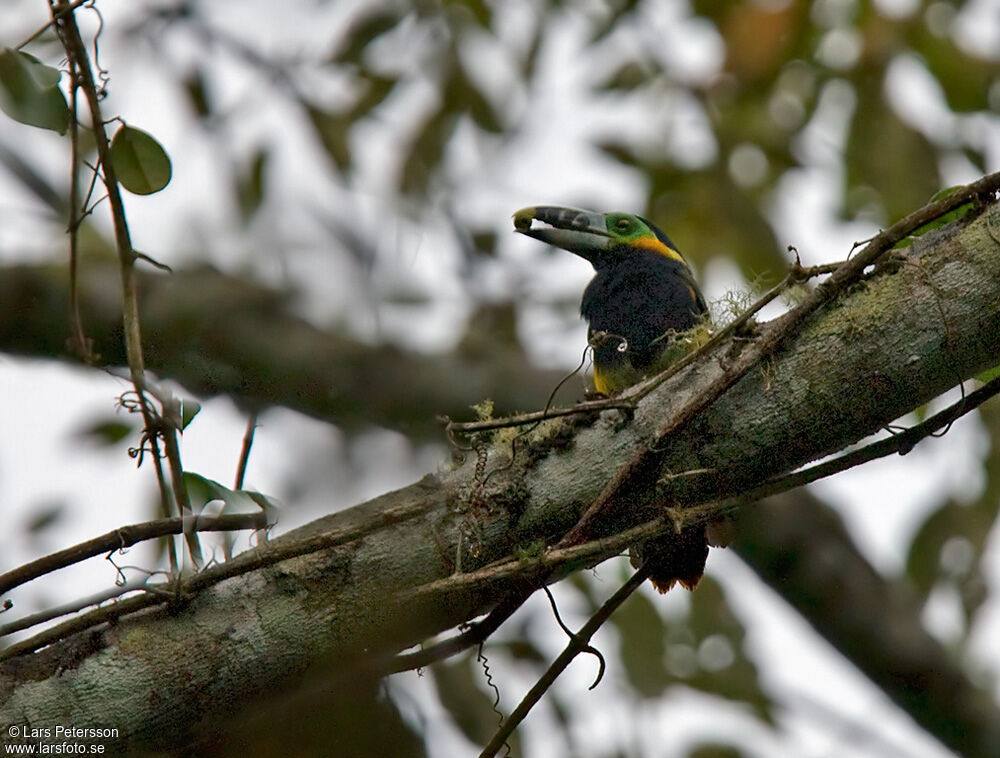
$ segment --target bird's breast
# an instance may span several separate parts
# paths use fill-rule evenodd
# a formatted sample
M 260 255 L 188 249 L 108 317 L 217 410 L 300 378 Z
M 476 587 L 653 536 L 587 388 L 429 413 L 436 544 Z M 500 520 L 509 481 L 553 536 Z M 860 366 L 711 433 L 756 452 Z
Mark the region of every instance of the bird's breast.
M 664 336 L 671 332 L 683 332 L 693 327 L 704 309 L 703 302 L 685 265 L 663 257 L 639 253 L 624 260 L 620 265 L 598 271 L 586 289 L 581 304 L 581 313 L 588 321 L 591 334 L 602 331 L 608 335 L 594 344 L 595 374 L 607 377 L 623 375 L 622 382 L 633 383 L 654 364 L 670 343 Z

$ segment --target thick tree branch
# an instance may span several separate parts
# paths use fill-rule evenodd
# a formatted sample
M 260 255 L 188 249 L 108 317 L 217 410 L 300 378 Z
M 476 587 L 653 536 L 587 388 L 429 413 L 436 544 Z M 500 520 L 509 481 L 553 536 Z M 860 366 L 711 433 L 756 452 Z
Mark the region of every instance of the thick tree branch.
M 522 583 L 523 578 L 425 594 L 416 588 L 453 574 L 456 554 L 467 571 L 503 558 L 519 546 L 557 542 L 621 467 L 646 447 L 678 409 L 714 383 L 726 368 L 713 358 L 696 363 L 651 392 L 626 423 L 617 411 L 540 430 L 510 466 L 505 459 L 510 445 L 497 445 L 486 464 L 493 473 L 485 484 L 476 475 L 476 461 L 289 533 L 263 550 L 370 522 L 388 509 L 418 510 L 420 514 L 321 552 L 292 558 L 245 576 L 235 576 L 194 597 L 186 605 L 123 619 L 114 627 L 56 644 L 51 650 L 86 648 L 71 667 L 56 668 L 59 656 L 47 651 L 6 661 L 0 671 L 0 724 L 54 721 L 71 702 L 76 722 L 119 727 L 125 746 L 175 745 L 217 725 L 220 715 L 278 685 L 295 683 L 308 670 L 350 671 L 488 611 Z M 651 488 L 629 491 L 630 504 L 597 531 L 606 534 L 634 526 L 665 503 L 695 505 L 740 491 L 860 439 L 969 376 L 1000 362 L 1000 247 L 995 238 L 1000 212 L 994 204 L 975 220 L 928 234 L 908 249 L 905 262 L 865 280 L 819 311 L 775 354 L 660 446 L 660 475 Z M 72 695 L 86 689 L 86 703 Z
M 293 313 L 294 297 L 206 267 L 164 273 L 138 272 L 147 368 L 176 380 L 198 395 L 227 394 L 251 412 L 279 404 L 335 423 L 348 431 L 378 424 L 423 437 L 440 434 L 439 414 L 468 417 L 470 406 L 491 397 L 499 413 L 540 407 L 566 372 L 538 370 L 521 350 L 502 339 L 503 321 L 510 317 L 501 309 L 478 311 L 469 328 L 471 338 L 449 354 L 422 356 L 391 345 L 375 346 L 318 328 Z M 67 270 L 62 266 L 15 265 L 0 269 L 0 351 L 33 357 L 66 358 L 69 329 L 61 315 L 67 311 L 69 296 Z M 117 268 L 106 262 L 90 261 L 79 267 L 79 297 L 82 320 L 101 364 L 125 365 L 120 310 L 115 307 Z

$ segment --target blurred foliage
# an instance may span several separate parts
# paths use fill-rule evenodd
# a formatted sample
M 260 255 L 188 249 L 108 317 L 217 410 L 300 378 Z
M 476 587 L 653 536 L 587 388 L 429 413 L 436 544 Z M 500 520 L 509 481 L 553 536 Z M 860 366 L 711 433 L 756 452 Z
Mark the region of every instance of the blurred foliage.
M 524 131 L 531 108 L 544 106 L 544 69 L 538 62 L 556 28 L 583 20 L 590 28 L 579 52 L 581 61 L 601 60 L 601 67 L 581 64 L 587 98 L 630 121 L 646 121 L 646 137 L 635 136 L 633 129 L 589 130 L 595 148 L 637 174 L 647 187 L 645 214 L 663 226 L 698 265 L 720 255 L 736 261 L 750 281 L 763 285 L 781 273 L 786 261 L 770 217 L 770 206 L 781 181 L 807 162 L 802 138 L 812 125 L 842 121 L 843 139 L 831 135 L 826 146 L 843 164 L 839 211 L 844 218 L 865 217 L 884 225 L 920 206 L 941 187 L 940 165 L 958 158 L 984 171 L 988 138 L 977 118 L 998 113 L 1000 89 L 997 61 L 982 57 L 957 41 L 954 30 L 965 3 L 919 2 L 905 12 L 886 12 L 879 3 L 824 0 L 815 4 L 696 1 L 676 23 L 695 26 L 724 49 L 718 65 L 688 68 L 662 39 L 664 8 L 656 2 L 546 2 L 506 5 L 487 2 L 405 2 L 388 0 L 357 5 L 319 65 L 344 84 L 333 99 L 295 85 L 286 66 L 234 49 L 280 82 L 284 93 L 300 105 L 332 167 L 348 182 L 357 170 L 356 154 L 370 127 L 390 119 L 398 130 L 399 152 L 392 156 L 400 208 L 409 213 L 460 197 L 453 147 L 471 132 L 484 150 L 496 152 Z M 266 153 L 262 147 L 237 185 L 242 210 L 252 214 L 266 189 L 261 174 Z M 194 111 L 207 121 L 220 117 L 203 71 L 187 72 L 183 83 Z M 932 127 L 907 103 L 927 97 L 914 86 L 915 74 L 940 94 L 940 110 L 950 109 L 948 128 Z M 187 3 L 177 18 L 198 27 L 203 36 L 238 47 L 200 15 L 199 3 Z M 696 156 L 674 142 L 694 133 L 707 147 Z M 465 229 L 458 218 L 458 237 L 481 236 L 483 229 Z M 398 107 L 407 98 L 423 100 L 419 107 Z M 550 198 L 566 205 L 589 198 Z
M 362 676 L 353 678 L 351 686 L 327 689 L 306 686 L 297 691 L 270 692 L 271 697 L 263 698 L 258 711 L 244 714 L 234 723 L 215 726 L 206 742 L 185 753 L 216 758 L 283 758 L 291 756 L 336 756 L 346 758 L 367 758 L 377 756 L 391 756 L 395 758 L 421 758 L 427 754 L 420 735 L 401 715 L 389 690 L 379 681 Z
M 452 717 L 456 726 L 474 745 L 485 745 L 491 738 L 502 718 L 497 702 L 500 698 L 499 690 L 488 693 L 482 689 L 490 684 L 492 678 L 486 673 L 492 665 L 488 659 L 492 652 L 485 650 L 486 660 L 477 660 L 478 653 L 474 650 L 453 660 L 438 663 L 430 668 L 442 704 Z M 511 756 L 521 756 L 519 736 L 515 732 L 508 742 Z
M 635 593 L 612 618 L 611 622 L 619 630 L 621 637 L 620 657 L 628 680 L 639 695 L 648 698 L 660 697 L 668 687 L 682 685 L 747 705 L 765 723 L 773 723 L 772 702 L 759 683 L 757 668 L 744 649 L 745 629 L 730 608 L 719 584 L 707 576 L 690 596 L 690 608 L 686 614 L 664 618 L 648 594 Z
M 977 497 L 965 503 L 949 499 L 932 511 L 918 528 L 911 542 L 906 562 L 906 575 L 926 602 L 933 591 L 952 593 L 962 611 L 964 625 L 956 642 L 966 643 L 978 615 L 989 595 L 989 585 L 984 561 L 987 541 L 994 530 L 1000 510 L 1000 404 L 995 400 L 980 407 L 979 415 L 988 433 L 989 445 L 984 461 L 984 487 Z
M 749 278 L 781 272 L 784 259 L 768 215 L 769 198 L 787 172 L 802 166 L 801 135 L 814 120 L 825 94 L 848 85 L 853 101 L 840 108 L 847 117 L 841 211 L 846 218 L 866 215 L 884 224 L 918 207 L 940 188 L 939 164 L 958 153 L 982 171 L 986 139 L 957 127 L 945 138 L 893 105 L 922 95 L 907 90 L 888 97 L 889 78 L 902 62 L 917 68 L 938 86 L 955 119 L 997 110 L 997 62 L 979 57 L 956 43 L 951 28 L 963 4 L 922 3 L 906 14 L 887 15 L 871 2 L 766 3 L 694 1 L 690 21 L 708 21 L 726 48 L 722 67 L 696 76 L 686 75 L 657 42 L 656 3 L 537 3 L 534 23 L 524 24 L 514 46 L 503 26 L 512 22 L 502 9 L 486 3 L 371 3 L 360 9 L 327 62 L 354 76 L 356 100 L 332 111 L 308 105 L 309 117 L 334 164 L 343 172 L 351 166 L 351 138 L 391 92 L 418 79 L 431 84 L 436 94 L 433 105 L 414 116 L 396 177 L 400 194 L 419 205 L 448 190 L 448 148 L 461 124 L 504 138 L 514 136 L 524 124 L 523 107 L 500 107 L 515 93 L 473 74 L 476 52 L 498 44 L 518 65 L 518 89 L 529 91 L 539 75 L 536 56 L 548 33 L 572 14 L 587 17 L 592 32 L 581 55 L 609 60 L 606 69 L 589 80 L 590 97 L 622 112 L 647 114 L 651 127 L 660 127 L 663 110 L 682 102 L 677 118 L 666 118 L 664 139 L 635 140 L 624 130 L 609 139 L 595 134 L 595 144 L 613 159 L 638 171 L 648 188 L 645 212 L 665 227 L 697 263 L 720 254 L 736 260 Z M 713 156 L 692 165 L 689 157 L 670 147 L 669 132 L 691 128 L 678 119 L 687 110 L 709 127 Z M 419 71 L 385 64 L 385 49 L 422 42 Z
M 733 746 L 719 743 L 706 743 L 697 746 L 691 749 L 688 754 L 688 758 L 742 758 L 748 754 Z
M 41 537 L 45 533 L 65 520 L 68 509 L 68 504 L 62 500 L 46 500 L 36 504 L 32 510 L 29 520 L 24 526 L 24 530 L 29 539 Z
M 116 417 L 102 417 L 94 419 L 77 430 L 75 436 L 78 440 L 91 442 L 99 446 L 112 446 L 125 440 L 128 436 L 136 431 L 135 426 Z
M 698 266 L 717 256 L 735 260 L 747 278 L 762 286 L 781 275 L 786 260 L 769 211 L 780 182 L 807 164 L 803 137 L 812 126 L 840 119 L 843 138 L 829 137 L 826 147 L 842 165 L 839 215 L 887 224 L 924 204 L 942 187 L 941 165 L 959 156 L 980 171 L 986 170 L 986 138 L 960 126 L 975 116 L 997 115 L 1000 77 L 996 61 L 982 58 L 957 43 L 950 29 L 963 4 L 917 3 L 909 13 L 888 15 L 871 2 L 767 3 L 693 0 L 688 21 L 707 22 L 725 47 L 721 67 L 691 76 L 660 41 L 655 2 L 537 2 L 533 21 L 524 20 L 515 36 L 501 28 L 506 19 L 500 5 L 476 2 L 370 4 L 361 9 L 329 61 L 357 77 L 356 101 L 321 119 L 309 112 L 324 147 L 340 171 L 349 172 L 352 141 L 391 93 L 420 79 L 430 83 L 436 96 L 406 127 L 395 184 L 406 208 L 422 208 L 459 191 L 449 151 L 463 129 L 475 131 L 483 144 L 514 139 L 527 123 L 525 108 L 542 107 L 540 55 L 552 30 L 574 16 L 585 16 L 590 28 L 580 59 L 608 61 L 602 71 L 582 65 L 590 100 L 631 115 L 646 113 L 652 137 L 638 138 L 631 129 L 591 132 L 592 143 L 608 159 L 636 173 L 646 186 L 646 207 L 639 210 L 663 226 Z M 746 705 L 763 723 L 774 724 L 774 707 L 744 646 L 745 631 L 716 582 L 708 577 L 691 597 L 687 614 L 665 617 L 647 594 L 636 593 L 611 620 L 620 635 L 619 663 L 639 699 L 657 698 L 680 685 Z M 969 623 L 986 596 L 980 560 L 1000 502 L 1000 468 L 994 446 L 987 490 L 974 504 L 947 503 L 931 516 L 914 539 L 906 572 L 925 595 L 944 582 L 959 592 Z M 439 695 L 466 736 L 481 745 L 495 719 L 480 671 L 471 658 L 434 668 Z M 931 129 L 906 104 L 924 94 L 892 87 L 904 65 L 921 73 L 939 89 L 953 128 Z M 472 58 L 491 47 L 501 47 L 518 78 L 513 82 L 482 80 Z M 693 160 L 672 138 L 693 123 L 706 125 L 707 155 Z M 419 71 L 385 67 L 383 50 L 422 42 Z M 693 748 L 691 756 L 739 756 L 734 746 L 708 744 Z M 572 579 L 591 607 L 596 607 L 588 576 Z M 547 198 L 559 204 L 585 204 L 587 198 Z M 463 236 L 481 235 L 482 229 L 465 229 Z

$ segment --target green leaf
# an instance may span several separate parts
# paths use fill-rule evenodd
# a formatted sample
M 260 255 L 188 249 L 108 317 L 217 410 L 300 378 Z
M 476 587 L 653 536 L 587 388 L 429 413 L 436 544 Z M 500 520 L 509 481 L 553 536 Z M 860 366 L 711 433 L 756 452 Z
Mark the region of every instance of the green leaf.
M 635 690 L 643 697 L 650 698 L 659 696 L 672 682 L 672 678 L 665 669 L 663 663 L 666 652 L 666 625 L 653 604 L 645 594 L 637 592 L 633 594 L 611 618 L 612 623 L 619 629 L 621 641 L 620 655 L 627 678 Z
M 259 208 L 264 197 L 266 168 L 270 161 L 270 152 L 265 148 L 259 148 L 253 152 L 248 169 L 236 181 L 237 200 L 244 219 L 250 219 Z
M 114 419 L 104 419 L 95 421 L 78 430 L 75 436 L 95 442 L 103 446 L 111 446 L 120 442 L 133 432 L 133 425 Z
M 172 171 L 169 157 L 158 141 L 149 134 L 133 127 L 122 126 L 113 137 L 111 144 L 111 162 L 120 184 L 130 192 L 140 195 L 148 195 L 162 190 L 170 180 Z
M 275 507 L 274 502 L 269 498 L 261 493 L 247 490 L 233 490 L 214 480 L 209 479 L 193 472 L 184 472 L 182 476 L 193 510 L 198 511 L 210 502 L 217 500 L 224 502 L 224 511 L 249 512 L 255 512 L 259 510 L 269 511 Z
M 339 51 L 332 57 L 331 62 L 342 63 L 359 63 L 364 52 L 370 43 L 379 37 L 397 26 L 403 17 L 397 12 L 382 10 L 377 10 L 367 15 L 363 16 L 352 24 L 345 37 Z
M 191 400 L 181 400 L 181 411 L 182 431 L 187 429 L 187 428 L 201 410 L 202 406 L 197 401 Z
M 27 71 L 39 89 L 51 89 L 57 87 L 61 78 L 61 72 L 57 69 L 43 64 L 35 57 L 27 53 L 15 51 L 26 63 Z
M 69 123 L 69 110 L 64 96 L 58 85 L 61 75 L 57 69 L 46 66 L 29 54 L 5 47 L 0 53 L 0 108 L 9 116 L 19 122 L 65 134 Z

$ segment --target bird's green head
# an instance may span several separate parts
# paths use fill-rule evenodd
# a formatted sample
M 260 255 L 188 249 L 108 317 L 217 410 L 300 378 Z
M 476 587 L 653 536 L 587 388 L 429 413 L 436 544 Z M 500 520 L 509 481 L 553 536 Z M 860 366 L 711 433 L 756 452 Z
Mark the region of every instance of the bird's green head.
M 521 209 L 514 214 L 515 231 L 576 254 L 591 262 L 595 269 L 609 268 L 627 260 L 629 255 L 639 251 L 651 251 L 683 263 L 683 258 L 665 233 L 641 216 L 624 213 L 598 213 L 575 209 L 550 206 L 538 206 Z

